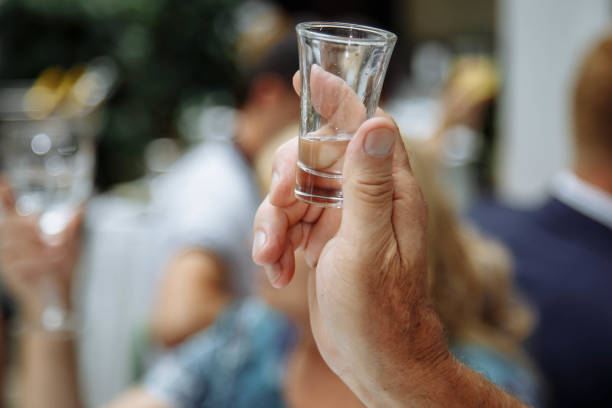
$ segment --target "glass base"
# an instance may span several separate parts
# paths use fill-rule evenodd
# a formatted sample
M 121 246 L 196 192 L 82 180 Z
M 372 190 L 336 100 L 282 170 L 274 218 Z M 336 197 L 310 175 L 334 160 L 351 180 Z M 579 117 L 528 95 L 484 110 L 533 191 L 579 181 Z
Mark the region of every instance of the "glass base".
M 338 208 L 342 208 L 342 197 L 331 197 L 311 194 L 303 192 L 295 188 L 294 192 L 295 196 L 300 200 L 315 206 L 322 207 Z

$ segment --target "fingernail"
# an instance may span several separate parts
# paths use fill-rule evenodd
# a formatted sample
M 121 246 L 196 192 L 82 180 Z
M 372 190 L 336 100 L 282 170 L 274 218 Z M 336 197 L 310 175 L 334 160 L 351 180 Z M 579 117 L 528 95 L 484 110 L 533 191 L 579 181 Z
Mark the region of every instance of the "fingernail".
M 271 285 L 277 288 L 278 288 L 277 284 L 276 284 L 278 279 L 279 279 L 281 274 L 280 265 L 276 263 L 272 265 L 264 265 L 264 270 Z
M 275 189 L 279 181 L 279 175 L 275 170 L 272 174 L 269 188 L 270 192 L 273 192 Z
M 379 157 L 383 157 L 387 156 L 390 152 L 393 146 L 395 139 L 395 134 L 391 131 L 387 129 L 382 128 L 378 129 L 375 129 L 369 132 L 366 136 L 364 147 L 367 154 L 372 156 Z
M 257 230 L 254 235 L 252 253 L 253 257 L 254 256 L 259 252 L 264 245 L 267 239 L 266 234 L 263 230 Z

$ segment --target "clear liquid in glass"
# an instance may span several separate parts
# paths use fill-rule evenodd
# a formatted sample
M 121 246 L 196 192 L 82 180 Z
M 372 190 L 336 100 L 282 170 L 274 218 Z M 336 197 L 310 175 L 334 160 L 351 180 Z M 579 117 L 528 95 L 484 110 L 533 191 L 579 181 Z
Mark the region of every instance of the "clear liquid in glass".
M 342 170 L 346 148 L 352 137 L 351 133 L 340 133 L 332 135 L 317 135 L 318 132 L 311 132 L 300 138 L 299 157 L 297 165 L 295 194 L 304 201 L 314 204 L 332 207 L 342 207 Z

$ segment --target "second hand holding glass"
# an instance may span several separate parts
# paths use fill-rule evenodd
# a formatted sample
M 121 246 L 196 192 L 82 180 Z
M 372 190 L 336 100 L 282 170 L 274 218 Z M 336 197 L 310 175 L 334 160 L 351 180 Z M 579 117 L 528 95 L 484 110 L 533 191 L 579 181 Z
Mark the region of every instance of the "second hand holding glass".
M 375 28 L 353 24 L 312 22 L 297 24 L 296 29 L 298 34 L 301 84 L 300 105 L 301 111 L 299 149 L 299 156 L 297 166 L 295 196 L 301 200 L 317 206 L 342 207 L 342 172 L 344 153 L 352 136 L 362 123 L 373 116 L 377 108 L 385 74 L 397 37 L 390 32 Z
M 92 189 L 92 177 L 94 157 L 93 141 L 90 136 L 79 131 L 77 126 L 78 120 L 54 116 L 36 119 L 20 113 L 14 117 L 4 119 L 1 126 L 3 139 L 2 148 L 6 173 L 15 197 L 15 211 L 22 216 L 37 216 L 40 236 L 45 245 L 52 246 L 61 245 L 66 228 L 84 202 L 89 196 Z M 40 318 L 41 328 L 45 330 L 57 330 L 66 329 L 70 325 L 67 306 L 60 294 L 57 283 L 52 275 L 44 274 L 40 281 L 40 294 L 43 307 Z

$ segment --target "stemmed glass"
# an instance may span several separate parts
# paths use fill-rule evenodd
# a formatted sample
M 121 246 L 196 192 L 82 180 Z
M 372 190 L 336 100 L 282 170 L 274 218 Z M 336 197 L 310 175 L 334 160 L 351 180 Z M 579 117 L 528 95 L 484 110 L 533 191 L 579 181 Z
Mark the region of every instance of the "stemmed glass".
M 70 221 L 91 193 L 94 158 L 94 148 L 93 137 L 89 130 L 86 118 L 60 115 L 38 116 L 22 111 L 4 117 L 0 123 L 0 141 L 5 175 L 11 185 L 15 199 L 15 209 L 18 214 L 24 216 L 37 216 L 40 235 L 46 244 L 51 246 L 61 244 L 62 234 Z M 58 330 L 66 327 L 69 323 L 67 308 L 58 293 L 57 282 L 48 274 L 41 279 L 41 292 L 43 307 L 40 324 L 42 328 L 48 330 Z

